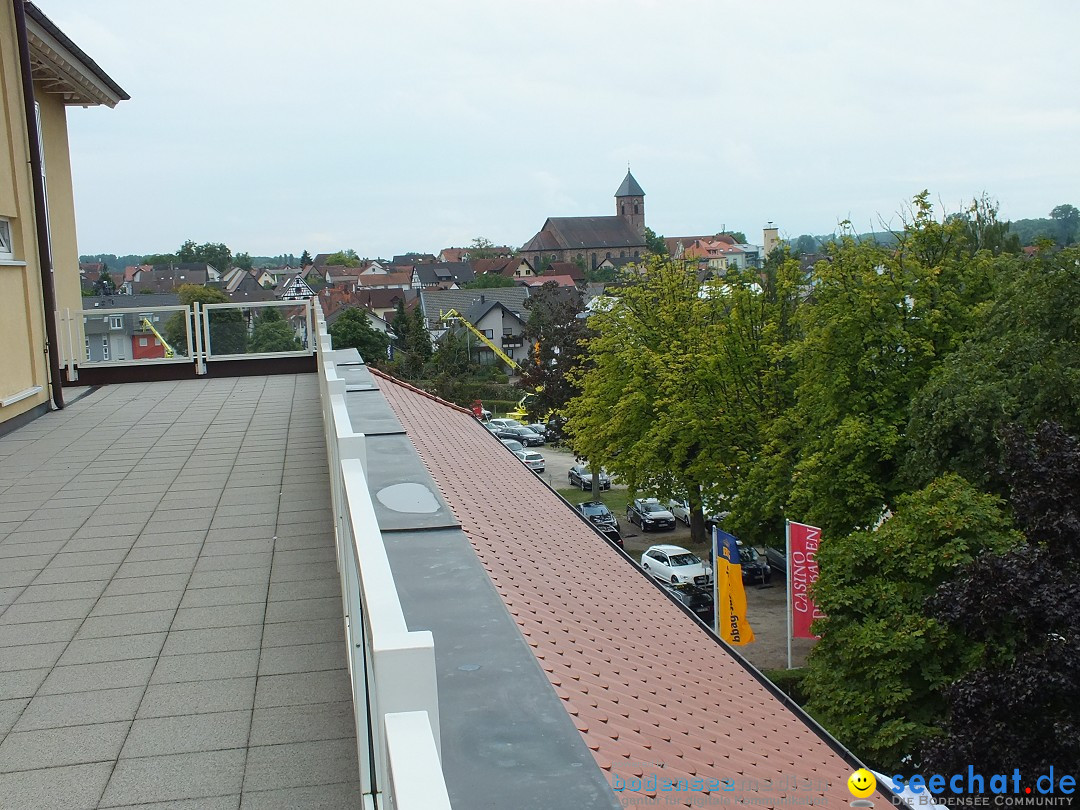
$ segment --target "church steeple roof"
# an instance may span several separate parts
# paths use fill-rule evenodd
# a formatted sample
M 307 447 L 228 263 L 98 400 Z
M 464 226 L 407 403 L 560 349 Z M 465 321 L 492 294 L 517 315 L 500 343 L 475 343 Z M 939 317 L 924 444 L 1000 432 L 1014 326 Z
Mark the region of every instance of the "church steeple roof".
M 645 193 L 628 169 L 627 174 L 614 196 L 617 198 L 621 197 L 636 196 L 644 196 Z

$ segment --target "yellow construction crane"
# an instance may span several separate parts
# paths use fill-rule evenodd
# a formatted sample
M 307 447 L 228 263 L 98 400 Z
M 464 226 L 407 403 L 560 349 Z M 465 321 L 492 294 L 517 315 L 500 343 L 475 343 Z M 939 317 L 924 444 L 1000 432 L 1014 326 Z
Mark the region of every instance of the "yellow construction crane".
M 455 310 L 451 309 L 440 315 L 440 320 L 444 321 L 455 321 L 459 322 L 472 332 L 480 341 L 493 351 L 496 356 L 510 367 L 516 372 L 520 372 L 520 366 L 498 346 L 471 323 Z
M 171 359 L 175 357 L 175 352 L 171 346 L 152 324 L 149 319 L 144 317 L 141 322 L 144 328 L 152 332 L 165 349 L 165 359 Z

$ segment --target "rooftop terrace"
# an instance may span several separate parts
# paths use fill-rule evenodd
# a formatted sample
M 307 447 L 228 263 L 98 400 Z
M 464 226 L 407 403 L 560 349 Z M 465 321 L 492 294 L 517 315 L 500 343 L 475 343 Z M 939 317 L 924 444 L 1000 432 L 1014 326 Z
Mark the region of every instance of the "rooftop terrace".
M 94 808 L 194 799 L 197 807 L 358 807 L 361 803 L 350 682 L 346 665 L 339 577 L 336 569 L 327 461 L 316 378 L 312 374 L 108 386 L 0 439 L 0 808 Z

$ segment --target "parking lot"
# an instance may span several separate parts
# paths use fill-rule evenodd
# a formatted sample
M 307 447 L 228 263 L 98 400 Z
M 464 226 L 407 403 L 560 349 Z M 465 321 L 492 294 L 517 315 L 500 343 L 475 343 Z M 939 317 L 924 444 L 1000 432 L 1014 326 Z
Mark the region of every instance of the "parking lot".
M 777 669 L 787 667 L 787 646 L 786 597 L 783 579 L 774 570 L 772 584 L 768 586 L 753 585 L 747 586 L 748 619 L 756 638 L 755 642 L 738 648 L 739 652 L 759 669 Z M 662 543 L 683 546 L 703 557 L 708 557 L 708 546 L 690 544 L 690 529 L 677 520 L 675 530 L 655 533 L 643 533 L 638 526 L 629 523 L 625 517 L 627 498 L 620 495 L 628 491 L 615 482 L 610 493 L 605 493 L 604 499 L 619 520 L 626 552 L 636 562 L 649 546 Z M 553 488 L 572 500 L 581 501 L 585 496 L 568 489 L 567 474 L 571 466 L 578 463 L 571 452 L 565 449 L 544 446 L 535 449 L 541 452 L 546 460 L 546 471 L 539 476 Z M 795 639 L 792 645 L 793 665 L 801 667 L 814 644 L 811 640 Z

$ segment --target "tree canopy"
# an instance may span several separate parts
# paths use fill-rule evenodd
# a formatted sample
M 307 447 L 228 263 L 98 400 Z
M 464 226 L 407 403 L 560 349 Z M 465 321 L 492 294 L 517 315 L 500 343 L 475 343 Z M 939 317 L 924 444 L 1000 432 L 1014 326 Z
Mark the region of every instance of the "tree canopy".
M 515 287 L 516 283 L 512 278 L 496 273 L 484 273 L 477 276 L 471 281 L 462 286 L 465 289 L 480 289 L 503 288 Z
M 356 267 L 360 265 L 361 261 L 359 257 L 353 249 L 346 249 L 329 255 L 326 260 L 327 265 L 352 267 Z
M 383 365 L 386 361 L 389 339 L 385 333 L 375 328 L 364 310 L 357 307 L 350 307 L 342 311 L 328 330 L 333 340 L 333 348 L 356 348 L 366 363 L 373 365 Z

